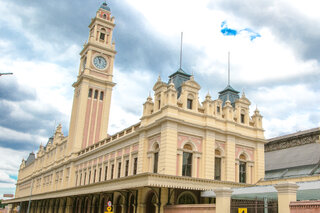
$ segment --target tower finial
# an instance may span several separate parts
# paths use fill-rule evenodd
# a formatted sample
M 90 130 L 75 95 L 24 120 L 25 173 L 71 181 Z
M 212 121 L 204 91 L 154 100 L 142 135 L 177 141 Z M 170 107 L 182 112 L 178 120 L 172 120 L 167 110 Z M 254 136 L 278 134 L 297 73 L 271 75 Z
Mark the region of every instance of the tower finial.
M 228 85 L 230 85 L 230 50 L 228 53 Z
M 180 54 L 180 70 L 182 66 L 182 50 L 183 36 L 183 32 L 181 32 L 181 41 Z

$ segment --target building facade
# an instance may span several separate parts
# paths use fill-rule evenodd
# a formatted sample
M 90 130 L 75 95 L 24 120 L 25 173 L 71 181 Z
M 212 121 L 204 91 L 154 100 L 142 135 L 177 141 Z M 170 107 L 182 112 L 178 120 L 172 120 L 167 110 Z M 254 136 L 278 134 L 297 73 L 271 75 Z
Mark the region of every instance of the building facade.
M 208 93 L 202 103 L 198 101 L 200 86 L 191 75 L 180 69 L 172 74 L 166 83 L 159 77 L 153 87 L 154 97 L 148 96 L 143 106 L 141 121 L 113 135 L 107 135 L 112 89 L 115 85 L 113 81 L 113 67 L 116 51 L 112 38 L 115 21 L 107 4 L 103 3 L 89 25 L 89 38 L 80 54 L 80 63 L 78 76 L 74 85 L 74 96 L 68 137 L 63 135 L 61 124 L 57 128 L 54 135 L 45 146 L 40 146 L 36 155 L 31 153 L 27 160 L 23 160 L 20 167 L 16 188 L 15 199 L 9 201 L 15 206 L 21 206 L 21 212 L 26 212 L 29 206 L 31 212 L 106 212 L 107 201 L 112 201 L 113 212 L 165 212 L 168 208 L 178 204 L 212 204 L 216 200 L 200 197 L 201 191 L 212 190 L 223 187 L 241 187 L 250 186 L 264 178 L 264 132 L 262 128 L 262 117 L 257 109 L 251 117 L 249 113 L 250 101 L 229 85 L 219 93 L 219 98 L 214 101 Z

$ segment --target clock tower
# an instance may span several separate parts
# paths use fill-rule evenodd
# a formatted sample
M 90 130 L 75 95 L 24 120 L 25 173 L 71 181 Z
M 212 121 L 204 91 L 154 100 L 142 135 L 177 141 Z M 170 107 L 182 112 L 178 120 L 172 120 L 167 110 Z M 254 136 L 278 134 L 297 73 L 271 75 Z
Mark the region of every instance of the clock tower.
M 73 104 L 69 130 L 68 143 L 68 150 L 70 154 L 78 151 L 94 144 L 107 136 L 112 89 L 116 84 L 112 82 L 113 72 L 113 68 L 114 58 L 116 53 L 115 49 L 115 45 L 112 39 L 113 30 L 115 26 L 114 21 L 115 21 L 114 17 L 111 17 L 111 12 L 106 3 L 103 3 L 92 20 L 89 26 L 90 31 L 88 41 L 84 46 L 80 54 L 80 61 L 79 72 L 77 77 L 77 81 L 73 84 L 74 90 Z

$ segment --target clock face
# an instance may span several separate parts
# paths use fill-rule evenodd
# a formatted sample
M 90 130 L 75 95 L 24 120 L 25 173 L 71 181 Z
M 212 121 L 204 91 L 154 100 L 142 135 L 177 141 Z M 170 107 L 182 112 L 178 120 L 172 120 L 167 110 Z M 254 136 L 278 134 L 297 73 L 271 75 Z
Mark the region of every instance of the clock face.
M 107 64 L 107 62 L 105 58 L 101 56 L 96 56 L 93 61 L 94 66 L 99 69 L 101 69 L 101 70 L 106 68 Z

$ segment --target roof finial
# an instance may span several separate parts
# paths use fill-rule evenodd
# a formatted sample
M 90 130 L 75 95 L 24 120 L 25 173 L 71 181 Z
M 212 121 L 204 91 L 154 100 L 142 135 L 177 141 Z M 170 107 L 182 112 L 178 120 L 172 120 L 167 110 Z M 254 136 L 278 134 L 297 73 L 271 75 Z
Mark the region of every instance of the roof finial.
M 228 53 L 228 87 L 230 84 L 230 50 Z
M 183 36 L 183 32 L 181 32 L 181 41 L 180 54 L 180 70 L 182 66 L 182 50 Z

